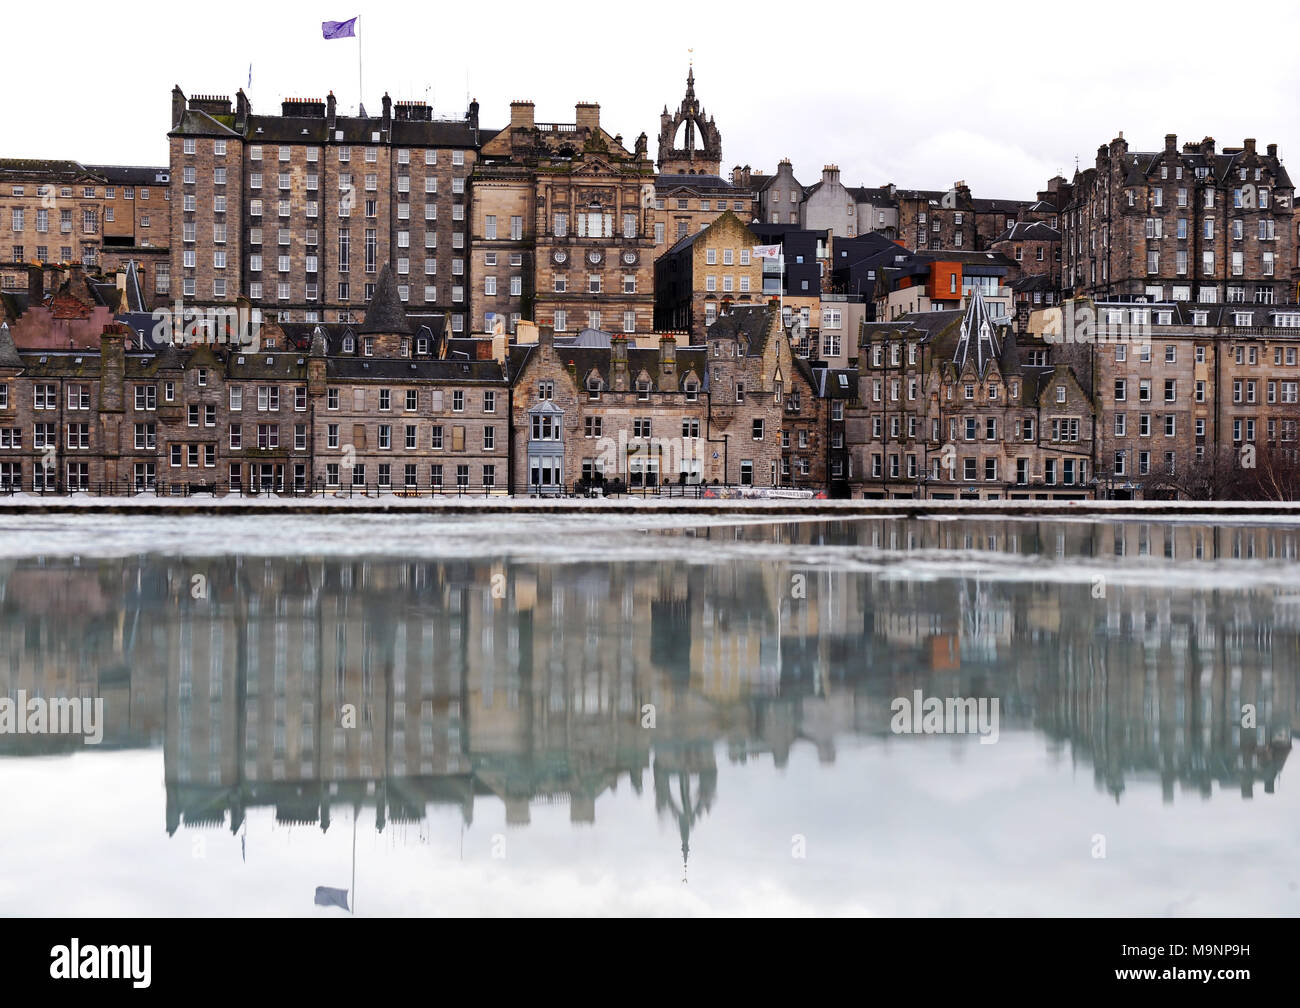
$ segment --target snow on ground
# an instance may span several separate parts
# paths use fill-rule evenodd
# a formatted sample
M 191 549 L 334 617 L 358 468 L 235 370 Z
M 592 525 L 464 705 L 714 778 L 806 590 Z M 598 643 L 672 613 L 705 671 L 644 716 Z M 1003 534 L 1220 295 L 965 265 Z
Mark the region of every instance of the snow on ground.
M 517 514 L 498 508 L 444 514 L 347 512 L 328 509 L 303 513 L 128 514 L 106 513 L 0 514 L 0 558 L 59 557 L 82 563 L 98 558 L 149 555 L 178 558 L 201 565 L 206 558 L 241 556 L 252 562 L 265 558 L 323 560 L 354 558 L 480 561 L 538 565 L 633 563 L 787 565 L 790 569 L 874 574 L 885 578 L 919 581 L 961 578 L 1000 582 L 1089 583 L 1102 576 L 1111 585 L 1153 585 L 1192 590 L 1255 588 L 1286 592 L 1300 582 L 1300 564 L 1285 558 L 1160 559 L 1147 556 L 1081 555 L 1076 533 L 1066 554 L 934 546 L 932 521 L 914 520 L 925 546 L 910 549 L 870 546 L 873 536 L 852 526 L 899 521 L 895 516 L 832 515 L 825 526 L 817 516 L 773 516 L 742 509 L 734 513 L 698 515 L 612 509 L 595 513 Z M 1004 547 L 1011 529 L 1002 518 L 970 518 L 975 543 L 993 534 Z M 1299 535 L 1298 525 L 1266 534 Z M 1211 516 L 1206 527 L 1226 524 Z M 1060 521 L 1046 516 L 1039 524 Z
M 387 512 L 596 513 L 656 511 L 674 513 L 805 515 L 814 517 L 881 516 L 922 514 L 960 519 L 977 515 L 1079 517 L 1103 516 L 1117 520 L 1204 519 L 1227 515 L 1300 524 L 1300 502 L 1235 501 L 949 500 L 876 500 L 736 499 L 626 496 L 614 498 L 447 495 L 410 497 L 397 494 L 308 496 L 300 497 L 212 495 L 156 496 L 151 492 L 129 497 L 122 496 L 11 494 L 0 498 L 0 513 L 46 513 L 106 510 L 126 513 L 173 509 L 184 511 L 303 511 L 326 510 Z

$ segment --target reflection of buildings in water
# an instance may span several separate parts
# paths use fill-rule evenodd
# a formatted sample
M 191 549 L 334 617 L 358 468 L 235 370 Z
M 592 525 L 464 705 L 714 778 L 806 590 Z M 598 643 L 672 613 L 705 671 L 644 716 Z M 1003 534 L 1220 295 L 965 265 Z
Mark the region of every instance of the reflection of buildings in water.
M 1104 602 L 1104 628 L 1063 651 L 1063 661 L 1040 679 L 1040 724 L 1050 736 L 1071 739 L 1076 753 L 1092 762 L 1098 785 L 1119 798 L 1130 774 L 1159 776 L 1165 801 L 1173 801 L 1175 783 L 1208 797 L 1215 782 L 1250 796 L 1256 783 L 1271 794 L 1297 726 L 1300 631 L 1273 623 L 1275 605 L 1273 592 L 1199 593 L 1175 613 L 1166 590 L 1128 587 L 1112 589 Z M 1242 726 L 1248 712 L 1253 726 Z
M 95 690 L 108 698 L 108 739 L 120 744 L 164 743 L 168 827 L 228 823 L 237 830 L 250 806 L 273 807 L 279 821 L 328 826 L 337 807 L 374 807 L 376 825 L 420 820 L 433 805 L 453 805 L 471 823 L 475 797 L 498 796 L 511 823 L 527 823 L 531 801 L 568 802 L 573 822 L 593 822 L 596 800 L 627 779 L 638 793 L 651 769 L 659 812 L 689 831 L 716 798 L 716 749 L 738 764 L 768 755 L 781 767 L 800 744 L 833 763 L 837 737 L 847 734 L 887 736 L 892 697 L 999 696 L 1003 731 L 1033 727 L 1093 764 L 1100 785 L 1119 795 L 1129 779 L 1161 779 L 1167 799 L 1178 782 L 1204 792 L 1215 783 L 1270 792 L 1300 722 L 1300 605 L 1265 590 L 1220 592 L 1110 585 L 1103 599 L 1092 599 L 1089 582 L 894 577 L 836 568 L 822 558 L 803 566 L 769 550 L 763 563 L 621 563 L 548 566 L 499 563 L 240 558 L 8 564 L 0 569 L 0 690 Z M 1293 555 L 1293 534 L 1264 529 L 1016 524 L 899 522 L 880 540 L 901 550 L 948 549 L 1101 557 L 1116 549 L 1195 565 L 1198 551 L 1256 560 Z M 737 538 L 761 548 L 775 541 L 809 550 L 866 548 L 885 523 L 745 528 Z M 196 572 L 208 578 L 208 598 L 189 595 Z M 1254 704 L 1258 725 L 1244 731 L 1239 711 Z M 643 705 L 654 704 L 656 726 L 641 727 Z
M 15 698 L 20 690 L 30 697 L 69 697 L 98 698 L 104 700 L 104 747 L 147 745 L 159 741 L 163 716 L 162 691 L 145 687 L 140 671 L 161 668 L 152 665 L 154 628 L 144 614 L 166 605 L 180 587 L 168 583 L 163 570 L 118 562 L 27 558 L 0 561 L 0 696 Z M 75 751 L 83 744 L 78 736 L 0 735 L 0 752 L 37 754 Z

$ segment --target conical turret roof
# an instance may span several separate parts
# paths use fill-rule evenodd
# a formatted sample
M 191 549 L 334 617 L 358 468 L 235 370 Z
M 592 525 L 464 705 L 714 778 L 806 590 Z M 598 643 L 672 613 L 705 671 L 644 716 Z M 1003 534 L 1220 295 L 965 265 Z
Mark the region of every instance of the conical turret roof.
M 385 263 L 380 272 L 373 297 L 365 312 L 364 322 L 356 330 L 361 334 L 397 334 L 412 335 L 413 329 L 400 300 L 390 265 Z

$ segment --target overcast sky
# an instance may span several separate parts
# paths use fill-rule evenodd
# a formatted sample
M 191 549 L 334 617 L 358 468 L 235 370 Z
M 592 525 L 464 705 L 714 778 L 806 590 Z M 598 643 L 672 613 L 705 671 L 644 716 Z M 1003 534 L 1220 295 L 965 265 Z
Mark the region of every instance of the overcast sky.
M 357 40 L 322 40 L 319 22 L 359 16 L 366 108 L 376 114 L 385 89 L 396 100 L 430 96 L 437 116 L 463 116 L 468 92 L 480 101 L 483 126 L 505 125 L 511 99 L 532 99 L 540 121 L 572 121 L 574 101 L 600 101 L 603 125 L 630 144 L 645 130 L 654 157 L 660 110 L 681 102 L 690 46 L 694 48 L 698 97 L 722 130 L 724 171 L 739 162 L 771 172 L 780 158 L 790 156 L 800 182 L 812 184 L 827 161 L 839 164 L 845 184 L 941 188 L 962 178 L 981 196 L 1030 198 L 1053 174 L 1092 164 L 1097 147 L 1122 130 L 1134 150 L 1160 149 L 1168 131 L 1185 141 L 1213 135 L 1222 149 L 1250 137 L 1300 158 L 1299 70 L 1288 54 L 1300 23 L 1296 7 L 1275 0 L 1241 8 L 1188 1 L 1171 18 L 1161 6 L 1103 0 L 1060 8 L 1016 1 L 984 6 L 940 1 L 921 8 L 880 4 L 744 5 L 743 14 L 696 2 L 664 0 L 637 8 L 605 2 L 510 0 L 461 5 L 324 0 L 278 3 L 229 0 L 209 10 L 140 1 L 127 16 L 105 18 L 100 7 L 73 0 L 59 9 L 56 42 L 50 11 L 39 5 L 10 5 L 5 12 L 6 53 L 0 64 L 7 156 L 64 157 L 95 163 L 165 164 L 171 86 L 193 93 L 232 95 L 249 81 L 254 111 L 274 113 L 283 97 L 321 97 L 332 88 L 344 109 L 355 107 L 358 94 Z

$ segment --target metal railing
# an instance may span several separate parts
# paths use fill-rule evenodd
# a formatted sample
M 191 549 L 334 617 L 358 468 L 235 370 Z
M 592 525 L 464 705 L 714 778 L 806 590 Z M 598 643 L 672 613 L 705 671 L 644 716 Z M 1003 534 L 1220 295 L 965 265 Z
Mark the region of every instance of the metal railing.
M 180 498 L 206 497 L 271 498 L 369 498 L 512 497 L 505 486 L 368 483 L 328 485 L 321 479 L 311 483 L 288 481 L 254 481 L 233 486 L 221 481 L 84 481 L 46 480 L 39 483 L 29 479 L 0 481 L 0 498 L 28 494 L 43 498 L 61 497 Z M 616 498 L 640 497 L 645 498 L 700 499 L 712 496 L 737 495 L 765 489 L 817 491 L 815 486 L 783 486 L 772 488 L 751 484 L 692 483 L 667 482 L 654 485 L 629 486 L 615 480 L 601 484 L 579 481 L 573 483 L 530 485 L 517 488 L 513 497 Z

